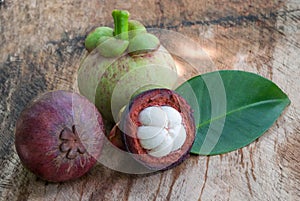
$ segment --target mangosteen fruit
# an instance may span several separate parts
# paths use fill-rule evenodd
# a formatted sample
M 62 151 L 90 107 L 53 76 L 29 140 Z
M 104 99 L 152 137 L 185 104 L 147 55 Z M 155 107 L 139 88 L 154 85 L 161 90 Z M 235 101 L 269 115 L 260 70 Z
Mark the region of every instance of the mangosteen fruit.
M 152 170 L 163 170 L 171 168 L 180 163 L 187 157 L 195 139 L 195 123 L 193 115 L 193 111 L 185 99 L 172 90 L 160 88 L 162 89 L 154 89 L 143 92 L 133 98 L 123 113 L 120 123 L 120 128 L 125 146 L 128 152 L 132 153 L 134 158 L 148 168 Z
M 44 93 L 31 102 L 21 113 L 16 123 L 15 138 L 15 147 L 21 161 L 24 166 L 39 177 L 50 182 L 60 182 L 77 178 L 83 175 L 91 169 L 96 162 L 101 153 L 104 136 L 104 127 L 101 115 L 93 104 L 89 102 L 86 98 L 78 94 L 61 90 Z
M 161 88 L 173 88 L 177 83 L 177 78 L 176 66 L 172 56 L 160 43 L 159 39 L 155 35 L 148 33 L 143 24 L 135 20 L 129 20 L 129 12 L 115 9 L 112 13 L 114 20 L 114 30 L 107 27 L 98 27 L 87 36 L 85 43 L 88 54 L 83 60 L 78 71 L 77 81 L 80 93 L 86 97 L 95 104 L 107 122 L 114 124 L 116 121 L 116 117 L 120 109 L 124 106 L 128 104 L 133 93 L 143 87 L 151 85 L 157 85 Z

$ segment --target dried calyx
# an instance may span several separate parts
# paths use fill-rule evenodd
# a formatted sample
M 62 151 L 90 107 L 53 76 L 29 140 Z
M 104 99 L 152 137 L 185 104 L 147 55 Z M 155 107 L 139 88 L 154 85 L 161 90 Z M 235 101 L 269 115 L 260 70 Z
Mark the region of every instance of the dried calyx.
M 72 131 L 71 129 L 67 127 L 63 129 L 60 135 L 60 140 L 62 141 L 59 147 L 59 148 L 62 153 L 66 153 L 66 158 L 69 159 L 73 159 L 77 157 L 78 155 L 83 154 L 87 151 L 86 150 L 80 139 L 80 138 L 75 127 L 75 125 L 72 126 Z
M 195 135 L 195 128 L 193 114 L 191 108 L 185 100 L 178 94 L 171 90 L 165 89 L 153 89 L 142 93 L 133 98 L 128 106 L 123 113 L 120 125 L 121 130 L 126 149 L 131 153 L 133 153 L 133 157 L 148 168 L 155 170 L 161 170 L 170 168 L 182 162 L 188 155 L 194 141 Z

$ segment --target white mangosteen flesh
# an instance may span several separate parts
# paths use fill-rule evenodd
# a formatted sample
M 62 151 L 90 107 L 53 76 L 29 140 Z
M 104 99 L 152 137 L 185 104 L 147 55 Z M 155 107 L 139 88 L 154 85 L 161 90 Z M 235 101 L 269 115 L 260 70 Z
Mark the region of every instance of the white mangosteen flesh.
M 174 108 L 169 106 L 153 106 L 143 109 L 139 114 L 139 121 L 142 125 L 137 129 L 137 137 L 140 141 L 141 146 L 146 149 L 148 154 L 154 157 L 162 157 L 168 155 L 168 154 L 181 148 L 184 143 L 186 139 L 186 131 L 184 126 L 182 122 L 182 118 L 180 113 Z

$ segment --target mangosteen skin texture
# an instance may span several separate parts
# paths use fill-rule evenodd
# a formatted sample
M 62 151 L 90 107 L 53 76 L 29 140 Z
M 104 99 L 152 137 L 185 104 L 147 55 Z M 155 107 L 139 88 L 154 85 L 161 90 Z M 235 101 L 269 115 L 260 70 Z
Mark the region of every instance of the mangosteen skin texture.
M 122 131 L 122 137 L 126 148 L 128 152 L 132 153 L 134 158 L 139 162 L 149 169 L 157 171 L 170 169 L 180 164 L 187 158 L 194 142 L 196 130 L 195 129 L 195 123 L 192 109 L 185 99 L 178 94 L 172 90 L 162 88 L 160 89 L 154 89 L 143 92 L 133 98 L 124 112 L 120 123 L 120 127 Z M 168 155 L 159 158 L 148 155 L 146 150 L 142 147 L 137 136 L 137 129 L 141 124 L 138 119 L 139 113 L 144 109 L 151 106 L 169 106 L 174 108 L 181 114 L 183 121 L 183 125 L 186 131 L 187 136 L 185 141 L 181 148 L 168 154 Z
M 50 182 L 61 182 L 74 179 L 83 175 L 91 169 L 96 162 L 101 153 L 103 143 L 104 131 L 104 126 L 101 115 L 93 104 L 89 102 L 86 98 L 75 93 L 60 90 L 46 93 L 38 97 L 27 106 L 21 113 L 16 123 L 15 138 L 15 146 L 20 159 L 24 166 L 39 177 Z

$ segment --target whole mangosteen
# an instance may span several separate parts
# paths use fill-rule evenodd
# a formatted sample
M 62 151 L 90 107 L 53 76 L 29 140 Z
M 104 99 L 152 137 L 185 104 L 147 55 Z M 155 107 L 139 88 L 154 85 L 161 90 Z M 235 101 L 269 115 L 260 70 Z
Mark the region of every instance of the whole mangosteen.
M 100 155 L 103 143 L 104 131 L 104 127 L 101 115 L 93 104 L 89 102 L 86 98 L 75 93 L 60 90 L 56 91 L 48 92 L 40 96 L 30 103 L 21 113 L 16 123 L 15 138 L 15 146 L 21 161 L 24 166 L 42 179 L 53 182 L 60 182 L 80 177 L 90 170 L 96 162 Z

